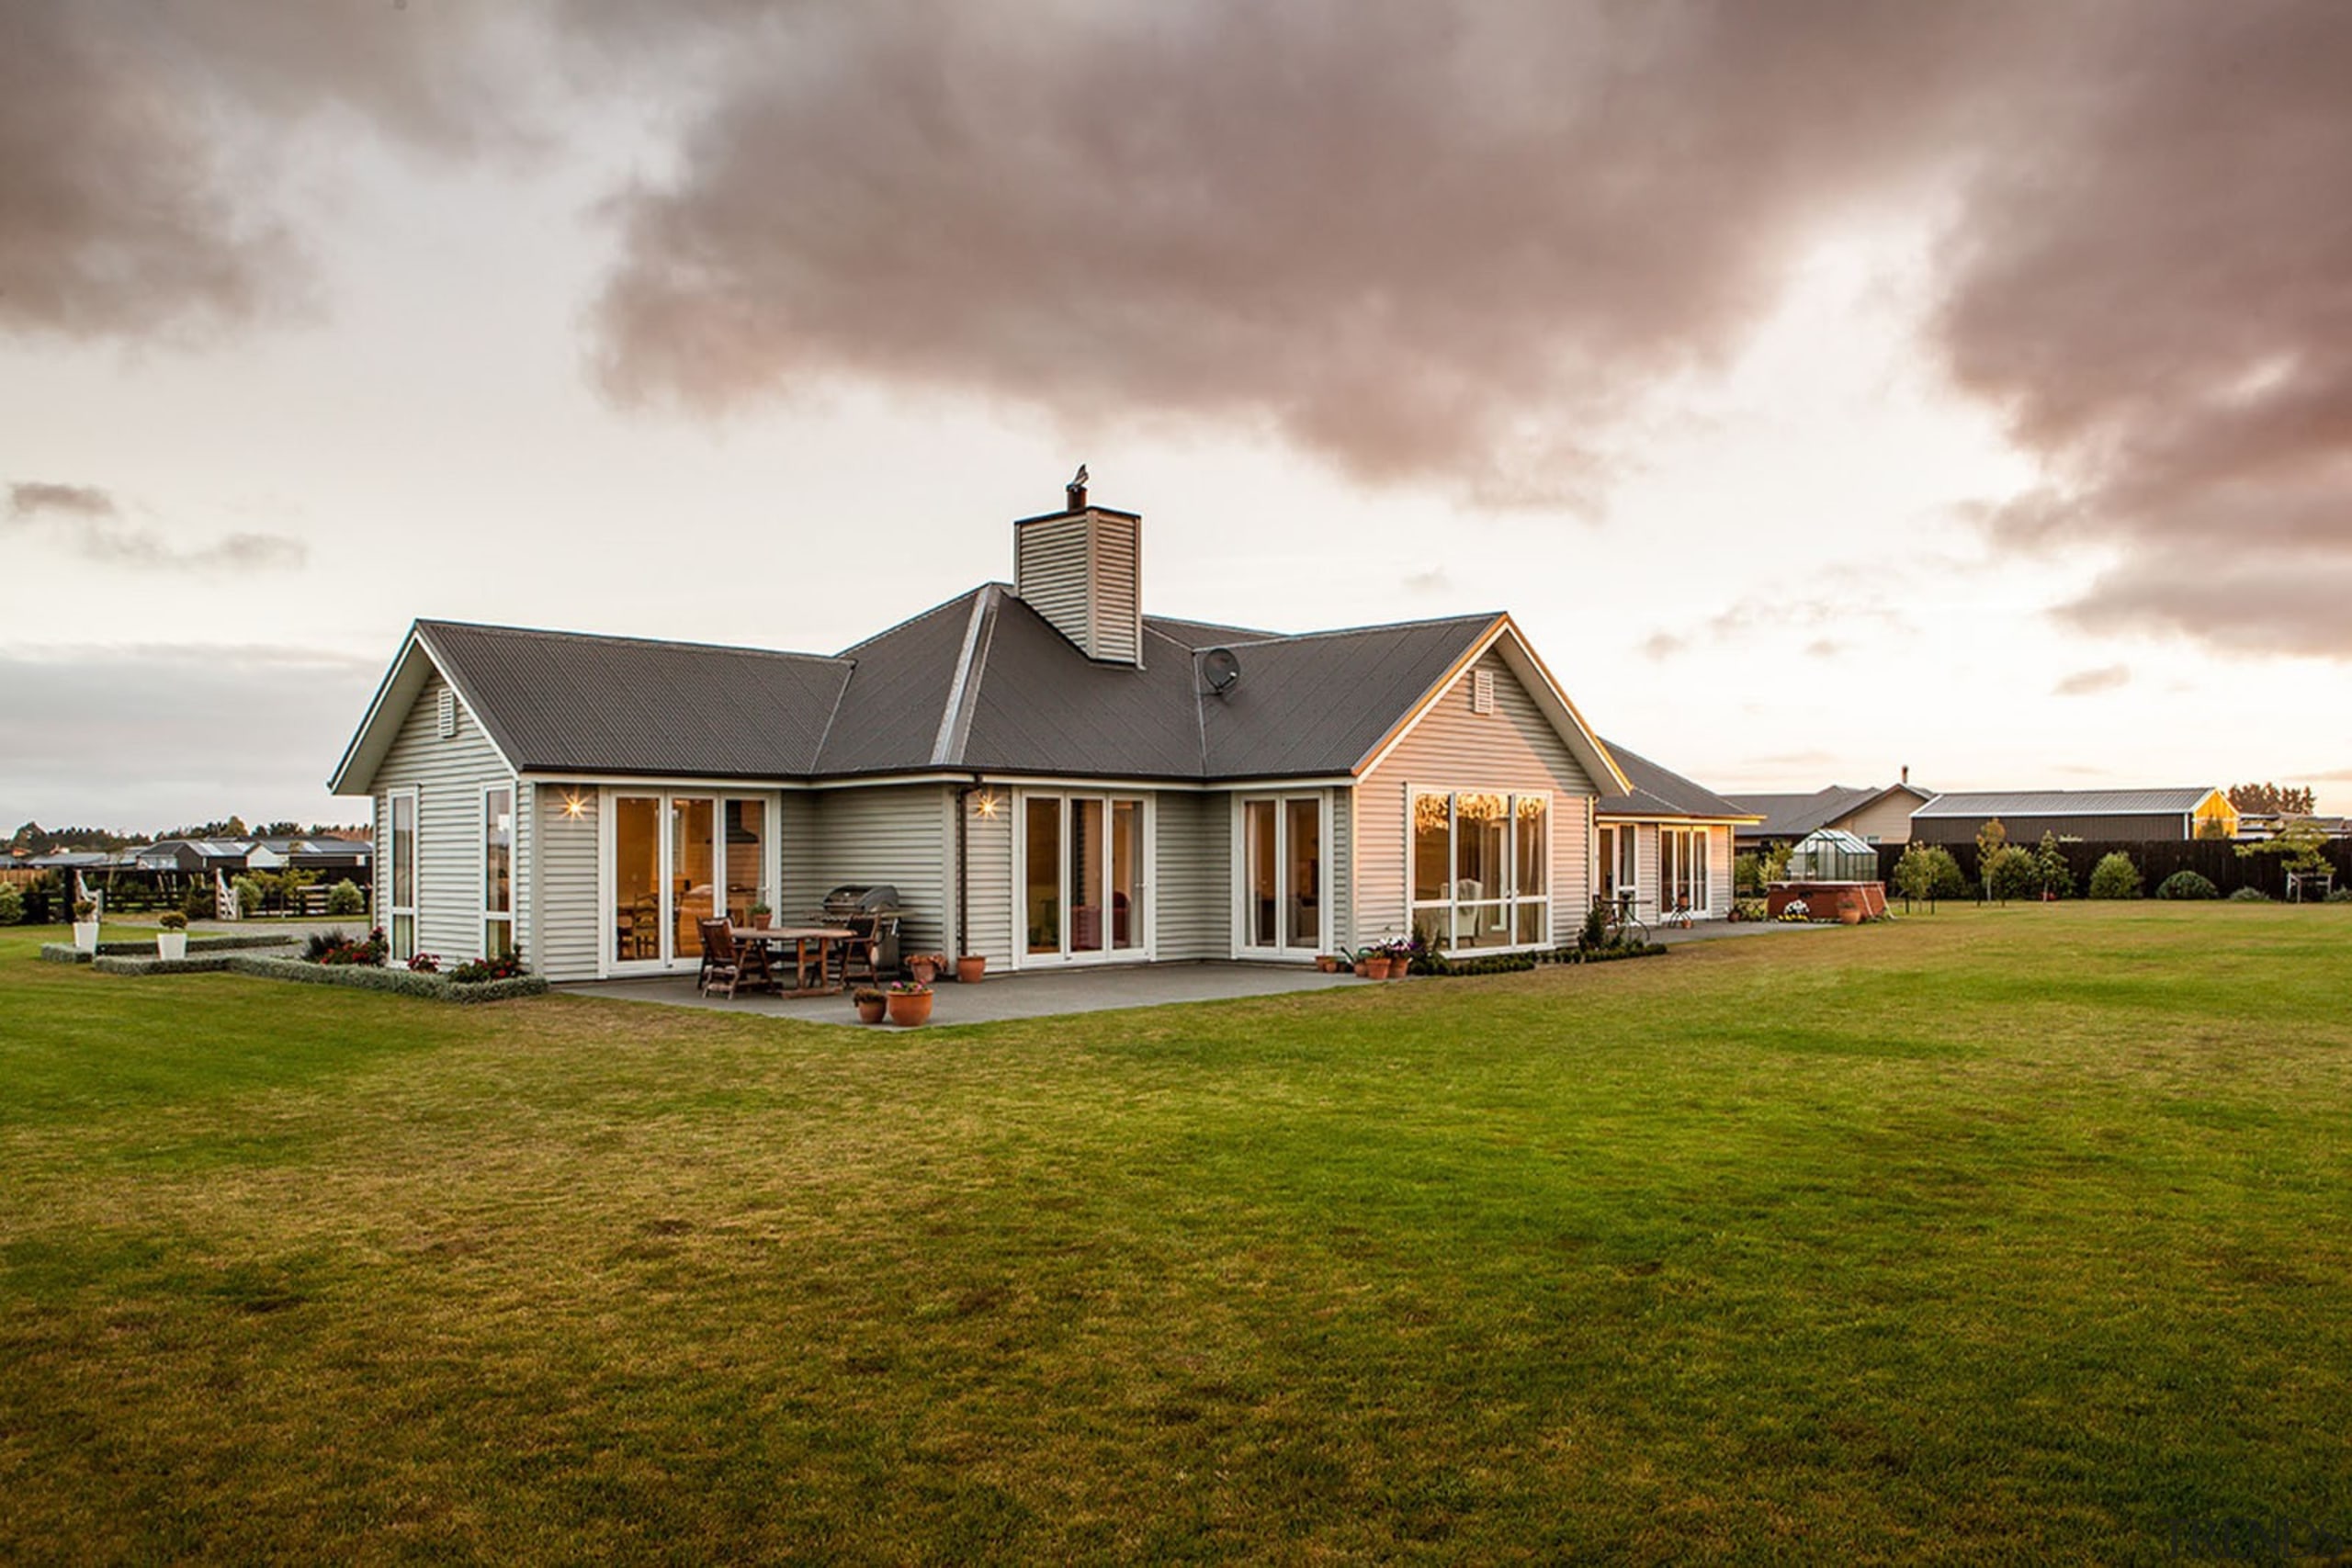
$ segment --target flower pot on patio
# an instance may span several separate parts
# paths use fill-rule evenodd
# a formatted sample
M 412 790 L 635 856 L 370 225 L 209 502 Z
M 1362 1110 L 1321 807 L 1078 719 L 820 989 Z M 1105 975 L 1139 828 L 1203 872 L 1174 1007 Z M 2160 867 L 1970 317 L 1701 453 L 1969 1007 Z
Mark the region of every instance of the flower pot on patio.
M 165 960 L 183 960 L 187 955 L 187 934 L 186 930 L 159 931 L 156 940 L 159 958 Z
M 928 987 L 936 981 L 940 959 L 936 954 L 916 954 L 907 957 L 906 964 L 910 978 L 918 985 Z
M 963 984 L 978 984 L 983 979 L 986 959 L 984 954 L 967 954 L 959 957 L 956 962 L 956 980 Z
M 80 953 L 95 954 L 99 936 L 100 924 L 96 919 L 74 921 L 73 926 L 74 944 Z
M 1849 900 L 1839 903 L 1838 918 L 1841 924 L 1851 926 L 1861 924 L 1862 911 L 1857 904 Z
M 853 995 L 854 1005 L 861 1023 L 874 1025 L 883 1023 L 888 998 L 881 991 L 862 987 Z
M 1385 955 L 1374 955 L 1360 960 L 1356 965 L 1356 972 L 1360 977 L 1383 981 L 1388 977 L 1390 960 Z
M 888 998 L 888 1010 L 890 1021 L 894 1024 L 906 1027 L 921 1026 L 931 1017 L 934 997 L 926 986 L 920 988 L 893 988 Z
M 1335 973 L 1339 966 L 1339 961 L 1335 956 L 1329 954 L 1319 954 L 1316 961 L 1318 972 L 1326 974 Z

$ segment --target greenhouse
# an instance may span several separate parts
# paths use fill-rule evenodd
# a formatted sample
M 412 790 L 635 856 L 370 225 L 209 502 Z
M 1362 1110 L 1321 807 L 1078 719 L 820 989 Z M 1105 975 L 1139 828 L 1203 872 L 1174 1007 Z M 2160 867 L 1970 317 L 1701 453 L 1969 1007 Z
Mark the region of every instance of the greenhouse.
M 1792 852 L 1785 874 L 1786 880 L 1796 882 L 1879 882 L 1879 857 L 1876 848 L 1850 832 L 1833 829 L 1822 829 L 1802 840 Z

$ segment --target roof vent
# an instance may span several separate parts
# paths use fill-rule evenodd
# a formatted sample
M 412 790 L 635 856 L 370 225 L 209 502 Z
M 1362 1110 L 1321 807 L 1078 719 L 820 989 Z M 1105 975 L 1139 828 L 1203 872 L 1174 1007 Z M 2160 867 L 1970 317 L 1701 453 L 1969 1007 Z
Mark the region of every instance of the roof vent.
M 1471 706 L 1474 714 L 1489 715 L 1495 711 L 1495 677 L 1492 670 L 1479 669 L 1474 671 Z
M 1241 671 L 1238 657 L 1228 648 L 1218 647 L 1206 649 L 1201 656 L 1202 671 L 1211 692 L 1222 698 L 1227 696 L 1238 682 Z
M 456 699 L 453 691 L 445 687 L 438 693 L 436 725 L 438 737 L 446 739 L 452 738 L 457 734 Z

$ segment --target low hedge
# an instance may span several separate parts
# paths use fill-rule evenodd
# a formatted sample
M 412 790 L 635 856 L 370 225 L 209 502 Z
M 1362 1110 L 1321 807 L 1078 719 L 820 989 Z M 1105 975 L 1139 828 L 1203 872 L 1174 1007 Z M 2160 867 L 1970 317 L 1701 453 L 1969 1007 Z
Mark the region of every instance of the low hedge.
M 1647 944 L 1586 949 L 1572 945 L 1540 953 L 1526 952 L 1491 954 L 1453 960 L 1425 957 L 1416 963 L 1413 973 L 1439 977 L 1453 977 L 1530 971 L 1543 964 L 1589 964 L 1665 955 L 1669 950 L 1665 944 Z
M 457 982 L 447 976 L 358 965 L 322 965 L 289 957 L 243 953 L 218 953 L 168 961 L 153 955 L 151 946 L 145 957 L 102 953 L 92 964 L 96 973 L 141 976 L 226 973 L 263 978 L 359 988 L 458 1003 L 490 1002 L 546 994 L 549 987 L 543 977 L 533 976 L 470 984 Z

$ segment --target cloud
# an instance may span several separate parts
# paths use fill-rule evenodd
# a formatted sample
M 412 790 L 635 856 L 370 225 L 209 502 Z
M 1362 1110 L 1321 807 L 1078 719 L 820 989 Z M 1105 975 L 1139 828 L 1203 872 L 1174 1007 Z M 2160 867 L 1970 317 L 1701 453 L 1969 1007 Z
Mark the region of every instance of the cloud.
M 266 320 L 303 307 L 309 283 L 280 173 L 289 130 L 341 119 L 412 146 L 458 156 L 517 141 L 513 107 L 527 97 L 534 73 L 513 69 L 537 9 L 378 5 L 284 6 L 263 0 L 213 0 L 206 5 L 164 6 L 135 0 L 21 0 L 0 17 L 0 330 L 94 341 Z
M 2115 690 L 2128 684 L 2131 679 L 2131 672 L 2127 666 L 2117 664 L 2075 671 L 2061 678 L 2052 687 L 2052 694 L 2058 696 L 2077 696 L 2093 695 Z
M 28 480 L 9 485 L 10 525 L 20 531 L 42 531 L 88 560 L 147 570 L 183 571 L 287 570 L 300 566 L 307 559 L 307 547 L 290 536 L 243 530 L 195 547 L 176 547 L 152 531 L 131 527 L 119 521 L 120 509 L 110 491 L 96 487 Z
M 38 738 L 38 743 L 0 748 L 0 818 L 156 826 L 172 820 L 198 820 L 234 810 L 251 818 L 349 819 L 353 803 L 327 800 L 321 779 L 357 726 L 381 665 L 325 649 L 279 646 L 144 645 L 121 647 L 0 647 L 0 734 Z
M 713 412 L 806 393 L 842 376 L 958 389 L 1043 408 L 1072 423 L 1173 415 L 1262 429 L 1366 480 L 1454 480 L 1487 504 L 1587 502 L 1610 471 L 1609 431 L 1677 376 L 1721 363 L 1770 301 L 1811 224 L 1936 161 L 1999 60 L 2031 53 L 2035 7 L 1886 7 L 1808 1 L 1653 7 L 1442 7 L 1330 0 L 1270 7 L 1233 1 L 1193 6 L 1066 7 L 1016 28 L 985 8 L 888 5 L 795 17 L 745 41 L 741 73 L 686 134 L 675 178 L 640 184 L 616 201 L 625 257 L 597 309 L 605 382 L 617 399 Z

